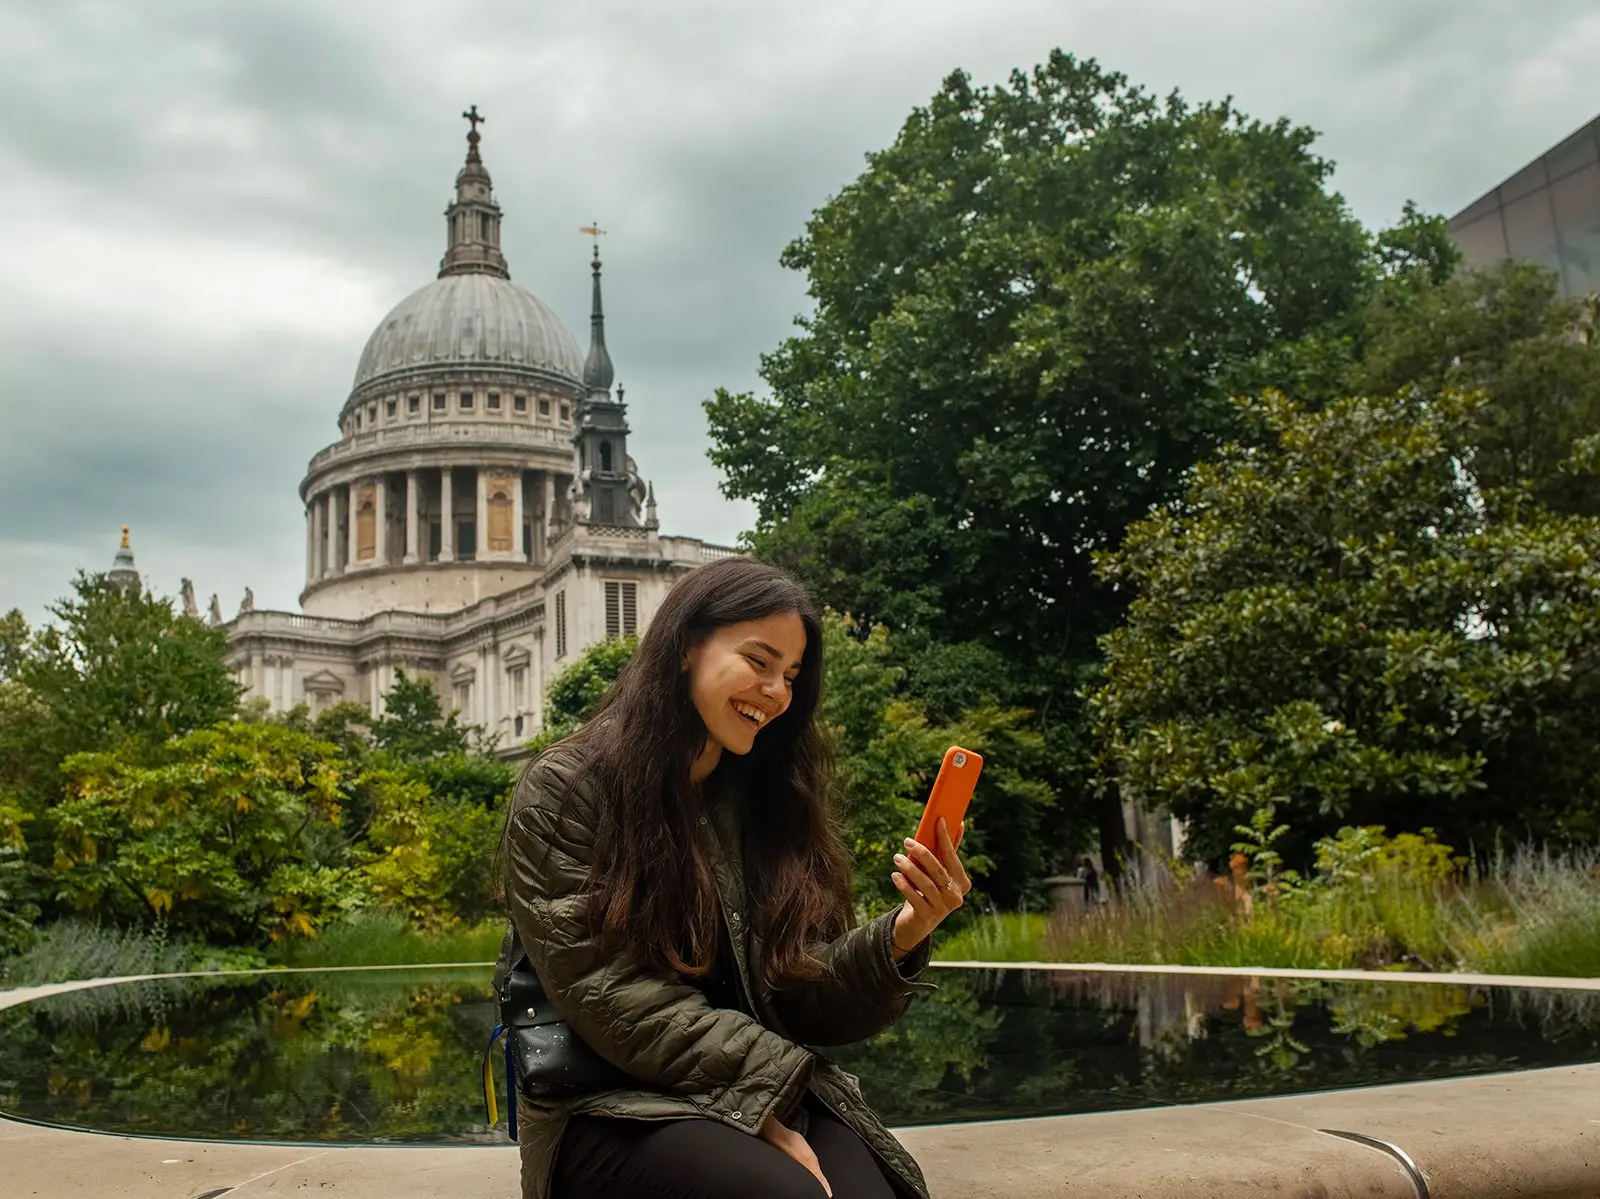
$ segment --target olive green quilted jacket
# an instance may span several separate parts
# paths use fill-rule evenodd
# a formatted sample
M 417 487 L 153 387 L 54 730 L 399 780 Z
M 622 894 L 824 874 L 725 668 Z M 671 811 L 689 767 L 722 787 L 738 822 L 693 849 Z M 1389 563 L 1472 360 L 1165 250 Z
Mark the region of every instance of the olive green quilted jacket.
M 576 762 L 569 749 L 549 752 L 526 773 L 513 796 L 505 876 L 512 927 L 496 978 L 503 977 L 520 941 L 551 1000 L 572 1028 L 597 1052 L 637 1080 L 637 1086 L 572 1099 L 519 1104 L 523 1199 L 549 1199 L 551 1172 L 568 1114 L 581 1113 L 646 1120 L 707 1118 L 755 1136 L 769 1113 L 804 1131 L 804 1112 L 796 1110 L 807 1090 L 863 1138 L 907 1197 L 928 1197 L 919 1167 L 862 1099 L 857 1079 L 807 1047 L 850 1043 L 873 1035 L 901 1017 L 914 993 L 935 988 L 915 979 L 929 959 L 926 941 L 898 965 L 891 959 L 893 912 L 849 931 L 817 951 L 829 968 L 814 980 L 774 994 L 762 981 L 762 933 L 747 913 L 737 803 L 712 802 L 701 827 L 744 992 L 754 1013 L 712 1006 L 700 989 L 677 976 L 652 971 L 628 954 L 604 956 L 591 936 L 584 886 L 593 851 L 594 806 L 582 782 L 562 806 Z

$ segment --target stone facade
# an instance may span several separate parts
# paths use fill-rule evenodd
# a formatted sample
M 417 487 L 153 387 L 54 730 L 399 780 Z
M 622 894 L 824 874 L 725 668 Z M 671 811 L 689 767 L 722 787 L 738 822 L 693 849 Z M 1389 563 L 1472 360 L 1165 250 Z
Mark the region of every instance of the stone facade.
M 341 439 L 314 455 L 299 489 L 306 519 L 305 583 L 298 613 L 247 609 L 227 624 L 231 665 L 249 694 L 281 712 L 303 702 L 315 712 L 343 699 L 361 702 L 377 715 L 398 670 L 431 680 L 445 705 L 513 751 L 538 730 L 546 683 L 588 645 L 602 638 L 641 631 L 672 582 L 691 568 L 735 550 L 659 533 L 653 494 L 627 452 L 625 406 L 605 344 L 598 251 L 594 259 L 590 351 L 582 361 L 572 334 L 540 300 L 513 284 L 499 246 L 501 213 L 480 158 L 475 118 L 447 222 L 447 248 L 438 278 L 399 303 L 370 337 L 338 421 Z

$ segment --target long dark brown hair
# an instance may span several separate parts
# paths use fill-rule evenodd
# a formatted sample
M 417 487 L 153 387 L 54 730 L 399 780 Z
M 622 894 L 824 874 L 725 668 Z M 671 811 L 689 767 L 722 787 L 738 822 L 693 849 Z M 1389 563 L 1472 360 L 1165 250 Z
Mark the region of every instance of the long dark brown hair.
M 817 975 L 822 967 L 811 947 L 850 927 L 850 860 L 827 805 L 833 760 L 816 718 L 823 680 L 822 628 L 812 602 L 798 582 L 777 567 L 733 557 L 694 569 L 673 586 L 652 618 L 633 656 L 592 717 L 560 746 L 579 753 L 576 776 L 588 778 L 597 811 L 593 860 L 588 879 L 596 935 L 607 949 L 627 947 L 658 969 L 703 976 L 714 967 L 718 937 L 718 904 L 710 864 L 694 832 L 707 802 L 690 773 L 709 736 L 691 697 L 685 655 L 721 627 L 790 612 L 800 616 L 807 640 L 788 708 L 761 730 L 747 756 L 723 755 L 717 773 L 736 772 L 745 801 L 744 871 L 753 913 L 765 928 L 764 976 L 774 990 Z

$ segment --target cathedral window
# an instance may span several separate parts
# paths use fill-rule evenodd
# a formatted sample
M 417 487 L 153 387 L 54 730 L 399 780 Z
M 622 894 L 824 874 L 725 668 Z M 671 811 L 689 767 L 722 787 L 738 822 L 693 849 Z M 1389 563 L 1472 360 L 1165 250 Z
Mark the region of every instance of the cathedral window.
M 420 396 L 417 394 L 413 394 L 408 397 L 408 414 L 418 414 L 420 411 Z
M 434 392 L 432 399 L 432 407 L 435 412 L 442 412 L 446 410 L 446 397 L 444 392 Z
M 560 421 L 565 422 L 570 421 L 570 405 L 567 403 L 562 403 L 560 407 Z
M 490 392 L 487 396 L 486 405 L 487 409 L 498 412 L 501 408 L 501 397 L 499 393 L 495 392 Z
M 513 409 L 515 413 L 522 414 L 527 412 L 527 396 L 519 395 L 514 397 Z
M 614 495 L 611 489 L 607 487 L 600 490 L 597 498 L 597 518 L 599 523 L 606 524 L 614 523 L 616 519 L 614 500 Z
M 565 657 L 567 648 L 566 597 L 564 590 L 557 593 L 555 597 L 555 655 L 557 659 Z
M 387 418 L 392 419 L 396 416 L 397 410 L 397 400 L 392 398 L 386 401 L 386 414 Z
M 459 406 L 462 411 L 468 411 L 473 409 L 474 403 L 474 397 L 472 393 L 468 392 L 461 392 L 459 395 Z
M 368 422 L 368 426 L 375 426 L 377 422 L 377 405 L 374 403 L 369 405 L 367 412 Z
M 519 713 L 526 709 L 526 668 L 518 667 L 509 671 L 512 696 L 512 711 Z
M 550 400 L 542 396 L 538 402 L 538 406 L 539 416 L 548 417 L 551 411 Z
M 611 638 L 636 635 L 637 630 L 637 584 L 632 582 L 608 581 L 604 584 L 605 594 L 606 637 Z
M 601 471 L 607 473 L 612 473 L 612 451 L 610 441 L 602 441 L 599 448 L 600 466 Z

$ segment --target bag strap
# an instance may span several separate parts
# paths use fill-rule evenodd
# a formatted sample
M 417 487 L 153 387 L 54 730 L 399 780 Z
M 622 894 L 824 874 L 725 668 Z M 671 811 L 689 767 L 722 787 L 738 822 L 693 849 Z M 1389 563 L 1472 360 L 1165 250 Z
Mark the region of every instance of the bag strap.
M 505 1075 L 507 1118 L 509 1140 L 514 1143 L 518 1141 L 516 1106 L 516 1088 L 509 1031 L 504 1024 L 497 1024 L 491 1034 L 482 1061 L 482 1081 L 487 1125 L 492 1128 L 499 1122 L 494 1087 L 492 1055 L 496 1043 L 504 1038 Z

